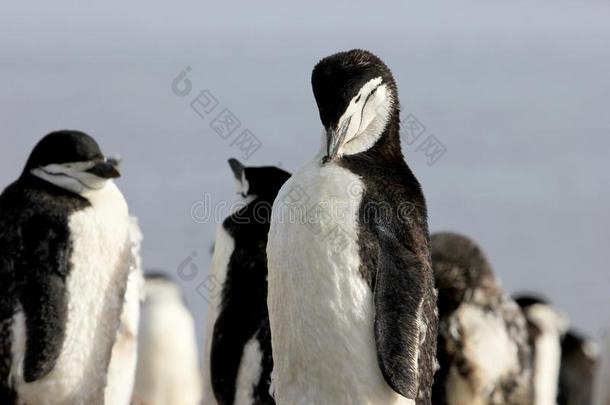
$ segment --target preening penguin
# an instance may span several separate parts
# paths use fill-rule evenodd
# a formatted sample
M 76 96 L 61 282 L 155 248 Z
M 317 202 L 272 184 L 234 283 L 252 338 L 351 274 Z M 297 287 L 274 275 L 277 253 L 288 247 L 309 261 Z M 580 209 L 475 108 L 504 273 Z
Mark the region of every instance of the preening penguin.
M 501 288 L 484 253 L 473 241 L 461 235 L 452 233 L 436 233 L 431 238 L 432 261 L 438 294 L 439 318 L 438 359 L 441 366 L 435 377 L 433 392 L 433 403 L 453 405 L 520 405 L 531 404 L 533 400 L 531 376 L 531 351 L 529 347 L 526 321 L 519 307 Z
M 145 300 L 142 306 L 138 348 L 138 362 L 134 392 L 135 404 L 156 405 L 198 405 L 201 399 L 201 376 L 193 316 L 185 303 L 180 287 L 163 273 L 152 274 L 148 273 L 145 279 Z
M 245 200 L 245 205 L 225 219 L 218 229 L 213 257 L 212 274 L 220 289 L 219 300 L 210 301 L 204 359 L 204 404 L 218 403 L 222 405 L 243 404 L 274 404 L 270 391 L 270 374 L 273 367 L 267 305 L 267 269 L 266 246 L 272 205 L 280 188 L 291 175 L 278 167 L 246 167 L 233 158 L 229 162 L 237 183 L 238 192 Z
M 523 295 L 515 299 L 521 308 L 527 320 L 529 336 L 528 340 L 533 354 L 533 379 L 535 399 L 534 404 L 539 405 L 556 405 L 558 396 L 559 373 L 561 361 L 561 339 L 567 330 L 568 322 L 566 318 L 544 300 L 538 297 Z
M 275 200 L 267 249 L 269 272 L 268 280 L 269 292 L 268 302 L 274 362 L 273 383 L 276 401 L 281 404 L 429 404 L 435 367 L 437 320 L 436 295 L 430 260 L 426 205 L 420 185 L 404 160 L 400 147 L 398 93 L 392 73 L 379 58 L 367 51 L 352 50 L 327 57 L 318 63 L 312 72 L 312 85 L 325 135 L 320 153 L 286 182 Z
M 561 359 L 559 379 L 558 405 L 592 405 L 594 398 L 594 386 L 600 355 L 598 345 L 591 339 L 586 338 L 573 330 L 569 330 L 563 337 L 561 343 Z M 603 382 L 607 384 L 608 380 Z
M 3 404 L 104 404 L 104 390 L 111 353 L 116 336 L 129 272 L 133 262 L 130 238 L 130 220 L 126 202 L 112 179 L 119 176 L 115 163 L 106 159 L 93 138 L 79 131 L 59 131 L 47 135 L 34 148 L 19 179 L 3 191 L 0 197 L 0 349 L 2 356 L 0 375 L 0 390 Z

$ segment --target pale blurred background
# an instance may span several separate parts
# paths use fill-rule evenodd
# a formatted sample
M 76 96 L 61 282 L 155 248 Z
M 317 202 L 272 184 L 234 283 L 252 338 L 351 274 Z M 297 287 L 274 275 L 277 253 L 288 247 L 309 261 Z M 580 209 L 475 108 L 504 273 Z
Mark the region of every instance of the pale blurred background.
M 610 327 L 610 275 L 608 263 L 610 248 L 610 112 L 610 3 L 602 2 L 545 1 L 536 3 L 484 1 L 420 5 L 401 0 L 382 3 L 358 1 L 311 1 L 298 5 L 281 2 L 250 2 L 142 1 L 110 1 L 90 4 L 74 1 L 4 3 L 0 16 L 0 185 L 4 187 L 18 176 L 33 145 L 50 130 L 70 128 L 83 130 L 95 136 L 106 152 L 124 157 L 123 178 L 118 181 L 145 233 L 144 258 L 147 268 L 161 269 L 178 278 L 179 269 L 195 275 L 193 281 L 181 281 L 202 333 L 207 303 L 196 291 L 207 275 L 216 222 L 198 211 L 194 221 L 190 208 L 238 201 L 227 159 L 232 156 L 252 165 L 278 164 L 292 172 L 310 159 L 319 146 L 321 128 L 309 83 L 312 66 L 325 55 L 357 47 L 373 50 L 391 67 L 398 82 L 404 119 L 411 113 L 427 128 L 422 139 L 434 134 L 447 151 L 432 167 L 417 144 L 403 145 L 407 159 L 423 185 L 428 200 L 431 230 L 458 230 L 481 242 L 508 291 L 535 291 L 549 298 L 570 317 L 576 327 L 599 339 Z M 210 122 L 224 108 L 229 108 L 242 123 L 231 139 L 225 141 L 211 129 Z M 189 104 L 203 90 L 208 88 L 220 104 L 212 114 L 201 119 Z M 233 141 L 242 129 L 248 128 L 263 144 L 247 161 Z M 192 92 L 181 98 L 172 91 L 172 81 L 188 65 Z M 221 214 L 227 214 L 228 206 L 220 205 Z

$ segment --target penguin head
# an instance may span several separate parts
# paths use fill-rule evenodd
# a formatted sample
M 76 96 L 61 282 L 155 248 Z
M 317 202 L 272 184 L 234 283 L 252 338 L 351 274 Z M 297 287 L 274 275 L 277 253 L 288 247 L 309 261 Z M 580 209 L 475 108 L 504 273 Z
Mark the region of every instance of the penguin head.
M 355 49 L 350 51 L 337 53 L 321 60 L 313 70 L 311 79 L 313 91 L 319 111 L 320 118 L 325 130 L 326 140 L 326 155 L 323 162 L 337 160 L 343 156 L 356 154 L 370 149 L 382 136 L 390 120 L 398 120 L 398 96 L 395 81 L 389 68 L 375 55 L 367 51 Z
M 531 294 L 522 294 L 515 297 L 515 301 L 521 308 L 530 326 L 535 328 L 537 333 L 545 332 L 562 335 L 567 332 L 569 326 L 569 322 L 568 318 L 550 304 L 542 297 Z
M 497 299 L 501 296 L 501 292 L 489 262 L 482 250 L 476 243 L 469 238 L 459 234 L 447 232 L 434 233 L 431 238 L 431 256 L 435 280 L 439 293 L 439 310 L 441 314 L 451 313 L 463 302 L 475 302 L 481 305 L 489 304 L 487 301 Z
M 579 354 L 583 362 L 587 362 L 591 365 L 588 368 L 594 367 L 596 362 L 599 360 L 601 352 L 600 348 L 597 343 L 592 339 L 584 336 L 575 330 L 569 329 L 563 337 L 561 342 L 562 352 L 566 354 Z
M 165 272 L 157 271 L 148 271 L 145 273 L 144 292 L 145 302 L 147 303 L 161 301 L 172 301 L 179 302 L 186 306 L 186 302 L 179 284 Z
M 102 189 L 110 179 L 120 177 L 117 159 L 107 159 L 102 153 L 96 141 L 91 137 L 83 132 L 71 130 L 63 130 L 48 134 L 36 145 L 30 155 L 23 172 L 22 176 L 34 176 L 54 185 L 80 195 L 84 195 Z
M 287 172 L 279 168 L 273 166 L 255 167 L 246 167 L 236 159 L 232 158 L 227 160 L 233 172 L 236 181 L 237 189 L 237 193 L 246 198 L 254 196 L 265 197 L 272 200 L 274 199 L 282 186 L 291 175 Z

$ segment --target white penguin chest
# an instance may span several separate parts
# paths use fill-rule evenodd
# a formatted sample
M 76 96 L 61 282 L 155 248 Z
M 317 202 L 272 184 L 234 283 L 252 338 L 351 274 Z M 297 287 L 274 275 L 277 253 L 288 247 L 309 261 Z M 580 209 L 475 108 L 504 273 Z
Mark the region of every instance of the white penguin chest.
M 23 313 L 17 316 L 13 353 L 15 357 L 13 364 L 19 399 L 25 403 L 50 404 L 77 404 L 100 403 L 103 395 L 110 352 L 115 339 L 120 314 L 123 304 L 125 284 L 132 263 L 129 239 L 129 218 L 126 204 L 118 189 L 111 183 L 92 201 L 93 205 L 70 216 L 69 225 L 72 248 L 70 257 L 71 267 L 66 282 L 66 291 L 68 310 L 65 337 L 60 354 L 53 369 L 43 378 L 31 383 L 23 383 L 22 368 L 24 349 Z
M 335 165 L 320 166 L 315 160 L 292 177 L 281 190 L 275 202 L 267 249 L 269 270 L 269 293 L 268 300 L 274 361 L 273 377 L 277 403 L 363 404 L 370 403 L 394 404 L 401 400 L 384 381 L 377 362 L 373 325 L 374 312 L 372 291 L 360 274 L 360 261 L 358 241 L 359 209 L 364 187 L 359 177 L 347 170 Z

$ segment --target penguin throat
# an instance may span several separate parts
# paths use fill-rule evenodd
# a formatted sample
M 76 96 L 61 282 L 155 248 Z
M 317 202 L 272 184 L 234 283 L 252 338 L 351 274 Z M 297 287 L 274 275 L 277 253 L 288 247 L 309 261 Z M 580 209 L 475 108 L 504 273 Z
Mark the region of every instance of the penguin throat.
M 83 173 L 79 176 L 64 172 L 51 171 L 44 167 L 40 167 L 31 170 L 30 173 L 34 176 L 43 180 L 55 186 L 79 195 L 85 197 L 101 190 L 105 187 L 108 181 L 95 176 Z

